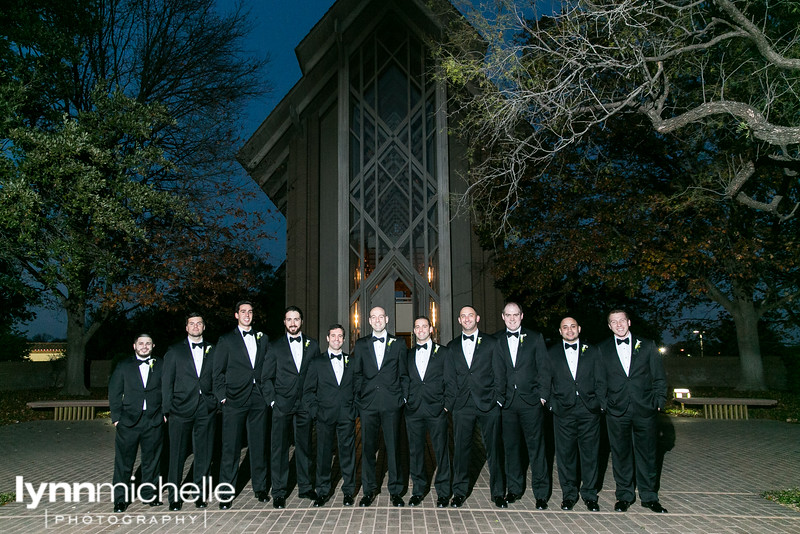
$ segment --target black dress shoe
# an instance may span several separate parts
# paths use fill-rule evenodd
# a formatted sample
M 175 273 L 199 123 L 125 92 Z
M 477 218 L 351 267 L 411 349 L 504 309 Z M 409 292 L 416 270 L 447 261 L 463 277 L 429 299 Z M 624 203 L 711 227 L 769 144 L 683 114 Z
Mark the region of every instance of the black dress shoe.
M 314 490 L 308 490 L 310 491 L 303 492 L 298 494 L 299 497 L 303 499 L 308 499 L 313 501 L 318 499 L 319 496 L 317 494 Z
M 370 493 L 366 494 L 365 493 L 359 503 L 360 508 L 361 507 L 367 507 L 371 505 L 374 499 L 374 495 Z
M 423 497 L 419 495 L 412 495 L 412 496 L 408 502 L 409 506 L 415 507 L 420 505 L 423 499 Z
M 343 501 L 343 506 L 353 506 L 354 504 L 354 500 L 353 496 L 348 494 L 344 494 Z
M 548 508 L 548 504 L 546 500 L 544 499 L 536 499 L 536 509 L 539 510 L 545 510 Z
M 313 505 L 315 507 L 321 507 L 326 503 L 327 499 L 328 498 L 322 497 L 318 497 L 318 498 L 314 500 Z
M 508 504 L 511 504 L 521 499 L 521 495 L 513 492 L 509 492 L 506 496 L 505 498 Z
M 656 513 L 668 513 L 667 510 L 660 505 L 659 501 L 644 501 L 640 503 L 643 507 L 648 508 L 652 511 Z
M 594 500 L 588 500 L 590 501 L 585 501 L 586 506 L 589 511 L 594 512 L 598 512 L 600 509 L 598 503 L 598 501 Z
M 451 507 L 458 508 L 460 508 L 464 503 L 466 498 L 467 497 L 459 495 L 455 495 L 457 496 L 454 496 L 451 502 Z
M 178 501 L 174 501 L 176 502 L 170 502 L 169 506 L 169 510 L 172 511 L 180 511 L 182 507 L 182 502 Z
M 448 505 L 449 501 L 449 497 L 444 496 L 440 496 L 437 500 L 436 505 L 438 508 L 446 508 Z
M 161 506 L 164 504 L 163 501 L 160 501 L 156 499 L 153 499 L 147 503 L 150 507 L 154 507 Z
M 576 502 L 576 501 L 570 499 L 566 499 L 562 501 L 561 506 L 561 510 L 568 511 L 572 510 Z
M 495 505 L 496 507 L 501 508 L 508 508 L 508 503 L 504 497 L 500 496 L 494 496 L 496 497 L 492 497 L 492 501 Z
M 255 495 L 259 502 L 265 503 L 269 501 L 270 497 L 267 491 L 263 490 L 255 492 Z
M 391 495 L 390 499 L 391 501 L 392 506 L 397 507 L 401 507 L 405 506 L 405 502 L 404 501 L 400 495 Z
M 124 501 L 115 501 L 114 506 L 114 512 L 117 513 L 122 513 L 126 511 L 128 504 Z
M 286 505 L 285 497 L 275 497 L 273 500 L 273 507 L 276 509 L 284 509 Z
M 232 500 L 230 501 L 220 501 L 219 505 L 219 509 L 222 510 L 227 510 L 231 508 L 232 504 Z
M 195 503 L 195 507 L 199 509 L 203 509 L 207 508 L 208 505 L 206 501 L 197 500 Z
M 631 503 L 627 501 L 621 500 L 620 500 L 615 503 L 614 508 L 615 512 L 626 512 L 628 509 Z

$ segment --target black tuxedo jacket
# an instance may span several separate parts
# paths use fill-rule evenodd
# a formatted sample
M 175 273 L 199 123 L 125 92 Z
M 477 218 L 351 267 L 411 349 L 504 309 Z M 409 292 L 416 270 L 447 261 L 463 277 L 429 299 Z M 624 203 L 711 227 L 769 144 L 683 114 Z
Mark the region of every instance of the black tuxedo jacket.
M 563 339 L 549 349 L 550 395 L 546 399 L 551 410 L 557 415 L 564 415 L 579 402 L 583 404 L 588 411 L 594 413 L 600 413 L 600 402 L 598 397 L 596 377 L 601 371 L 601 356 L 598 347 L 581 342 L 578 348 L 578 364 L 575 378 L 573 379 L 566 357 Z
M 339 420 L 349 420 L 354 421 L 357 415 L 355 403 L 355 384 L 353 372 L 353 363 L 347 354 L 343 354 L 344 368 L 341 384 L 338 385 L 329 355 L 326 351 L 313 358 L 310 363 L 304 385 L 303 394 L 303 401 L 312 418 L 327 424 L 332 424 Z
M 602 371 L 598 373 L 598 393 L 602 409 L 615 416 L 620 416 L 633 409 L 633 415 L 650 416 L 659 409 L 663 411 L 666 403 L 667 383 L 662 358 L 653 342 L 639 337 L 631 333 L 631 362 L 629 375 L 626 375 L 617 353 L 615 337 L 610 338 L 600 344 Z
M 505 367 L 506 379 L 505 408 L 511 407 L 517 399 L 529 405 L 541 405 L 541 398 L 547 399 L 549 392 L 549 384 L 545 378 L 547 374 L 547 350 L 543 336 L 539 333 L 526 328 L 520 328 L 520 340 L 516 360 L 516 365 L 513 364 L 505 328 L 494 334 L 498 342 L 501 356 Z
M 213 366 L 213 391 L 219 401 L 225 400 L 231 406 L 240 407 L 246 404 L 253 390 L 253 384 L 260 390 L 263 364 L 268 346 L 268 336 L 256 334 L 256 349 L 255 366 L 251 365 L 247 349 L 240 331 L 238 327 L 232 331 L 221 336 L 214 351 Z
M 147 418 L 145 422 L 151 426 L 156 426 L 163 423 L 162 402 L 162 377 L 164 362 L 160 359 L 153 360 L 149 374 L 146 388 L 143 383 L 136 356 L 134 355 L 119 362 L 110 378 L 109 385 L 109 401 L 112 423 L 118 422 L 122 425 L 130 427 L 138 423 L 143 416 Z M 147 400 L 147 411 L 143 410 L 144 400 Z
M 408 389 L 405 395 L 407 400 L 406 413 L 417 413 L 428 416 L 437 416 L 442 412 L 445 406 L 445 363 L 448 351 L 445 346 L 433 343 L 429 360 L 424 379 L 421 378 L 416 363 L 416 348 L 411 348 L 407 352 Z
M 449 364 L 446 370 L 446 401 L 445 405 L 450 412 L 465 407 L 471 398 L 480 411 L 488 411 L 499 403 L 504 406 L 506 398 L 506 375 L 499 344 L 494 336 L 480 331 L 476 331 L 476 344 L 471 367 L 467 367 L 466 361 L 462 348 L 461 333 L 448 344 L 448 358 Z
M 374 348 L 371 334 L 357 340 L 353 352 L 353 368 L 356 392 L 356 400 L 358 408 L 379 411 L 391 410 L 402 407 L 404 403 L 404 392 L 407 391 L 406 346 L 402 340 L 394 336 L 387 334 L 385 352 L 380 371 L 377 366 L 377 359 Z
M 199 408 L 209 413 L 217 409 L 218 402 L 213 393 L 213 354 L 212 345 L 204 341 L 203 350 L 203 360 L 200 376 L 197 375 L 188 337 L 182 341 L 171 346 L 164 357 L 164 368 L 162 381 L 163 403 L 163 410 L 165 415 L 175 415 L 187 418 L 193 417 Z
M 262 372 L 262 389 L 265 400 L 269 406 L 273 401 L 280 411 L 286 413 L 298 410 L 301 406 L 300 400 L 309 365 L 312 359 L 320 354 L 320 349 L 317 341 L 301 333 L 302 358 L 299 372 L 295 364 L 287 336 L 285 335 L 269 344 Z

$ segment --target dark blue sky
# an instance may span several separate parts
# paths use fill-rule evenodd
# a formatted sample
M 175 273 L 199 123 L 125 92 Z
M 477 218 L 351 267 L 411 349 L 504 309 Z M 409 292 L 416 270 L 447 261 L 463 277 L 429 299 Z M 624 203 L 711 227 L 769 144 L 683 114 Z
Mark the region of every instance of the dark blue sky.
M 266 74 L 273 90 L 266 98 L 250 103 L 242 124 L 242 134 L 245 139 L 249 138 L 277 104 L 300 78 L 301 73 L 293 50 L 333 4 L 335 0 L 243 0 L 244 6 L 251 12 L 254 29 L 251 35 L 251 52 L 258 56 L 269 54 L 270 60 Z M 276 239 L 263 244 L 270 263 L 277 265 L 285 259 L 285 222 L 266 196 L 254 183 L 250 182 L 257 198 L 252 204 L 253 208 L 272 214 L 265 217 L 268 231 L 276 235 Z M 66 338 L 66 315 L 62 310 L 37 309 L 37 319 L 29 324 L 19 326 L 30 335 L 42 333 L 58 338 Z M 217 0 L 221 10 L 229 9 L 238 0 Z

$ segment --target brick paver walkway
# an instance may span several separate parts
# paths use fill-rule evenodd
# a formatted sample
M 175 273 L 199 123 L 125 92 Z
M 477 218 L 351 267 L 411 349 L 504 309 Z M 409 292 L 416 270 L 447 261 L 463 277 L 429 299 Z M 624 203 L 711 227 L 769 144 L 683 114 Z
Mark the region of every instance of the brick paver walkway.
M 760 498 L 762 490 L 781 489 L 800 486 L 800 426 L 770 421 L 719 421 L 663 418 L 662 443 L 666 450 L 661 481 L 660 501 L 671 513 L 658 516 L 636 504 L 627 513 L 613 513 L 613 479 L 609 462 L 600 496 L 601 513 L 590 513 L 579 503 L 572 512 L 558 510 L 561 497 L 556 481 L 549 511 L 536 511 L 530 493 L 504 511 L 490 506 L 487 469 L 482 470 L 473 492 L 462 509 L 435 509 L 435 495 L 428 495 L 420 508 L 390 508 L 386 488 L 371 508 L 343 508 L 339 491 L 324 508 L 314 509 L 307 500 L 298 500 L 295 490 L 287 500 L 287 509 L 279 511 L 256 501 L 248 484 L 229 511 L 221 511 L 213 505 L 204 513 L 189 505 L 178 513 L 134 503 L 125 514 L 109 513 L 112 507 L 106 495 L 101 503 L 65 503 L 62 495 L 51 504 L 45 497 L 37 509 L 27 509 L 30 498 L 0 507 L 0 533 L 38 533 L 47 528 L 63 533 L 82 532 L 165 532 L 362 533 L 377 532 L 417 534 L 439 532 L 455 534 L 502 533 L 702 533 L 759 534 L 800 533 L 800 513 Z M 21 476 L 35 487 L 44 482 L 110 482 L 112 472 L 114 430 L 107 419 L 82 422 L 41 421 L 0 427 L 0 492 L 15 491 L 15 477 Z

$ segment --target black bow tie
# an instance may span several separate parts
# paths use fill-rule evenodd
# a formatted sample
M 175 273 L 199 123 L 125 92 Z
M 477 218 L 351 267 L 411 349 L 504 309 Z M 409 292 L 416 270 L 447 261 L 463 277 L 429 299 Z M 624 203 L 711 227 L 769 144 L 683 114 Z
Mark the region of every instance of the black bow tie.
M 427 349 L 427 344 L 416 344 L 416 350 L 425 349 Z
M 242 331 L 243 338 L 244 337 L 248 336 L 246 335 L 251 335 L 255 336 L 255 333 L 251 330 L 247 331 Z
M 462 340 L 467 340 L 474 341 L 474 335 L 475 334 L 471 335 L 462 334 Z
M 200 347 L 202 348 L 203 346 L 203 342 L 198 342 L 200 343 L 191 343 L 191 347 L 192 349 Z
M 151 357 L 150 357 L 143 359 L 137 357 L 138 363 L 140 365 L 145 364 L 149 364 L 154 361 L 155 361 L 155 358 Z
M 290 342 L 300 342 L 301 340 L 301 336 L 296 336 L 298 337 L 289 337 Z
M 373 342 L 385 342 L 385 338 L 373 336 L 372 339 Z
M 507 336 L 508 338 L 513 337 L 519 337 L 519 332 L 515 332 L 507 331 Z
M 569 349 L 576 350 L 577 350 L 577 343 L 572 344 L 566 343 L 565 344 L 565 350 Z
M 342 355 L 341 353 L 339 354 L 330 354 L 330 358 L 331 360 L 335 359 L 340 360 L 342 359 Z
M 625 344 L 629 344 L 629 338 L 625 337 L 627 338 L 621 339 L 617 339 L 616 341 L 617 345 Z

